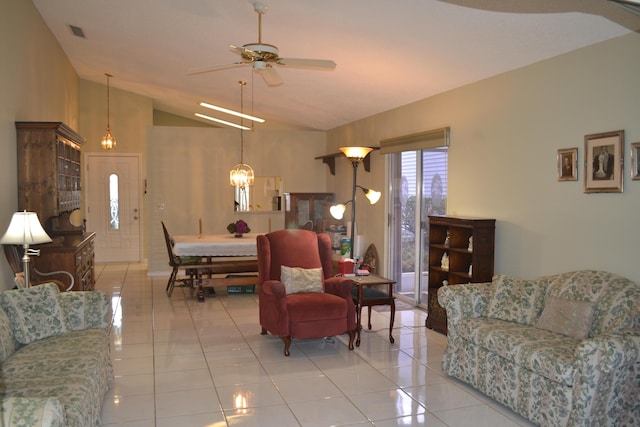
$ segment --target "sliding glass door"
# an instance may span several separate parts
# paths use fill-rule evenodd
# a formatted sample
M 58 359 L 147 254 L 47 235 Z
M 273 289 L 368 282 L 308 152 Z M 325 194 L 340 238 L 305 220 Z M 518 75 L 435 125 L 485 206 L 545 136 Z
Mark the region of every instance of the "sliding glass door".
M 389 154 L 389 177 L 391 177 L 390 206 L 389 218 L 390 222 L 389 248 L 390 270 L 390 277 L 396 281 L 395 292 L 398 298 L 407 302 L 425 307 L 427 303 L 428 277 L 428 215 L 444 215 L 446 211 L 448 159 L 447 146 L 422 150 L 393 152 Z

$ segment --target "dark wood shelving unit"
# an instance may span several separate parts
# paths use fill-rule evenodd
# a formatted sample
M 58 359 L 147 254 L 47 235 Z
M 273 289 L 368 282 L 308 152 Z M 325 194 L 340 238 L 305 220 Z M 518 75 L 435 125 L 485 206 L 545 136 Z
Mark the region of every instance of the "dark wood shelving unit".
M 446 280 L 448 286 L 459 284 L 485 282 L 491 281 L 494 273 L 495 219 L 487 219 L 465 218 L 445 216 L 429 216 L 429 237 L 428 314 L 426 322 L 426 327 L 446 333 L 447 329 L 446 312 L 439 304 L 437 300 L 438 289 L 443 286 Z M 449 257 L 449 268 L 442 268 L 442 259 L 445 254 Z M 470 237 L 474 243 L 471 250 L 469 246 Z

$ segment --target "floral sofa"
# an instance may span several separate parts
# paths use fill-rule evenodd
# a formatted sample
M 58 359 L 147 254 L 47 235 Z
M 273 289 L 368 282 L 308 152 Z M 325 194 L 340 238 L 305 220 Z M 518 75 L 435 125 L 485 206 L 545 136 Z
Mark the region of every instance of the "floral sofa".
M 460 285 L 441 287 L 438 293 L 438 301 L 446 309 L 448 322 L 448 344 L 441 363 L 444 372 L 465 382 L 541 426 L 640 426 L 640 286 L 622 277 L 602 271 L 577 271 L 525 281 L 497 274 L 490 283 Z
M 60 292 L 56 284 L 49 283 L 29 288 L 0 292 L 0 395 L 1 401 L 0 426 L 70 426 L 83 427 L 99 425 L 103 399 L 113 380 L 113 374 L 110 355 L 109 327 L 111 319 L 111 306 L 108 296 L 102 292 Z

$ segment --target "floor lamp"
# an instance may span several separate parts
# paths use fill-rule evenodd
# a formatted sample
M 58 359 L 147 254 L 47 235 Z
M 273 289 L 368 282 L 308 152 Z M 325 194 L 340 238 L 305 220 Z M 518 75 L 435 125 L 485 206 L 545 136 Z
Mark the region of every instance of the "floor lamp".
M 377 191 L 365 188 L 361 186 L 357 185 L 357 171 L 359 163 L 374 149 L 368 147 L 341 147 L 340 149 L 351 162 L 353 167 L 353 176 L 352 199 L 342 204 L 334 205 L 330 207 L 330 212 L 333 217 L 337 219 L 342 219 L 348 203 L 351 203 L 351 209 L 350 258 L 353 259 L 355 240 L 356 196 L 357 188 L 361 188 L 365 193 L 371 204 L 375 204 L 381 197 L 381 193 Z
M 51 242 L 52 240 L 44 230 L 35 212 L 29 212 L 25 211 L 14 213 L 8 228 L 4 236 L 0 240 L 0 244 L 7 245 L 11 244 L 16 245 L 22 245 L 24 249 L 24 254 L 22 258 L 25 283 L 26 288 L 30 286 L 30 255 L 39 256 L 40 249 L 30 249 L 28 245 Z

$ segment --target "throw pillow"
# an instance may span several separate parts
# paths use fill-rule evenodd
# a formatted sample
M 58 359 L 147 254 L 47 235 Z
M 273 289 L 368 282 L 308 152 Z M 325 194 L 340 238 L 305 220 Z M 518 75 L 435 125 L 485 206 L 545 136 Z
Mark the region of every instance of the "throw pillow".
M 592 321 L 593 313 L 593 303 L 586 301 L 580 301 L 570 300 L 553 296 L 547 296 L 542 314 L 536 324 L 536 328 L 546 330 L 581 340 L 585 339 L 589 333 Z
M 543 308 L 546 283 L 536 280 L 527 280 L 519 279 L 504 275 L 496 275 L 493 277 L 492 294 L 482 316 L 527 325 L 533 325 L 540 314 Z
M 304 269 L 305 268 L 295 267 L 281 266 L 281 281 L 284 285 L 286 294 L 316 292 L 323 292 L 323 272 L 322 268 Z
M 66 318 L 57 297 L 60 289 L 54 282 L 28 288 L 4 291 L 0 293 L 0 304 L 9 317 L 11 327 L 16 341 L 22 344 L 27 344 L 48 337 L 67 333 L 69 329 Z

